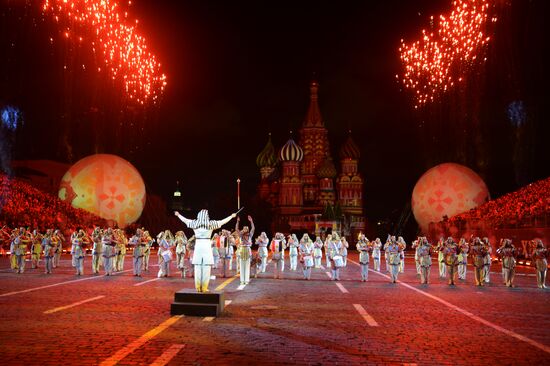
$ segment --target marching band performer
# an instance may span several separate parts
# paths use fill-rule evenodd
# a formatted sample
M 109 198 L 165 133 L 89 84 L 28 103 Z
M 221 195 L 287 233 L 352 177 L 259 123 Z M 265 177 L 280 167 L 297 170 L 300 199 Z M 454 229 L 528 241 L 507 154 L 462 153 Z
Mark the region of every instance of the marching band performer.
M 267 266 L 268 250 L 269 240 L 265 232 L 262 232 L 259 237 L 256 238 L 256 243 L 259 247 L 258 250 L 258 254 L 260 258 L 261 261 L 260 272 L 263 273 L 265 272 Z
M 270 249 L 272 253 L 272 261 L 275 263 L 274 276 L 275 279 L 280 278 L 282 271 L 282 257 L 287 244 L 285 238 L 283 234 L 279 232 L 277 232 L 271 242 Z
M 123 230 L 121 229 L 120 229 L 116 231 L 117 237 L 117 247 L 116 245 L 117 250 L 116 263 L 115 270 L 120 272 L 124 270 L 124 264 L 128 240 Z
M 324 244 L 320 237 L 318 235 L 314 243 L 314 260 L 315 268 L 321 268 L 322 256 L 323 256 L 322 252 Z
M 215 233 L 212 238 L 211 243 L 212 248 L 212 252 L 214 263 L 213 268 L 216 269 L 218 268 L 218 264 L 220 259 L 220 254 L 219 250 L 220 246 L 220 234 L 216 233 Z
M 226 258 L 229 261 L 228 266 L 229 271 L 233 271 L 233 264 L 235 252 L 235 249 L 237 245 L 237 240 L 235 236 L 230 231 L 226 230 L 227 234 L 227 251 Z
M 347 265 L 347 260 L 349 244 L 347 241 L 347 239 L 342 235 L 341 237 L 342 249 L 343 267 L 346 267 Z
M 38 268 L 41 254 L 42 252 L 42 248 L 41 241 L 42 235 L 35 230 L 34 229 L 32 237 L 31 256 L 31 264 L 33 269 Z
M 187 242 L 187 238 L 184 232 L 180 230 L 176 232 L 175 237 L 175 242 L 176 250 L 175 248 L 176 256 L 176 264 L 177 268 L 181 271 L 181 277 L 184 278 L 186 277 L 186 268 L 185 261 Z
M 307 233 L 304 233 L 300 241 L 299 251 L 300 259 L 301 264 L 302 262 L 304 279 L 308 281 L 311 277 L 311 269 L 314 265 L 313 256 L 314 245 L 312 241 Z
M 17 244 L 16 239 L 18 238 L 19 234 L 19 230 L 18 228 L 14 228 L 11 233 L 10 236 L 10 263 L 11 269 L 15 271 L 16 272 L 18 272 L 18 264 L 16 252 Z
M 142 265 L 144 254 L 143 254 L 146 244 L 147 246 L 146 242 L 143 237 L 143 231 L 138 228 L 135 234 L 131 237 L 129 241 L 129 245 L 133 247 L 133 251 L 132 255 L 133 259 L 133 272 L 134 276 L 141 277 L 142 268 L 143 264 Z
M 84 261 L 85 251 L 84 247 L 89 243 L 89 239 L 87 237 L 83 229 L 79 230 L 77 235 L 74 239 L 72 245 L 73 243 L 73 249 L 72 247 L 76 271 L 76 275 L 80 276 L 84 274 Z
M 361 268 L 361 281 L 365 283 L 368 279 L 369 252 L 372 250 L 372 246 L 369 242 L 365 235 L 361 232 L 358 237 L 358 241 L 356 247 L 359 252 L 359 261 Z
M 328 234 L 325 239 L 324 244 L 325 254 L 326 264 L 326 268 L 329 269 L 331 268 L 330 251 L 329 249 L 332 238 L 332 234 Z
M 486 250 L 480 239 L 476 236 L 473 240 L 473 243 L 471 247 L 471 251 L 473 259 L 474 270 L 475 278 L 475 286 L 483 286 L 484 281 L 484 258 L 486 254 Z
M 197 219 L 193 220 L 188 219 L 181 215 L 176 210 L 175 215 L 188 227 L 194 230 L 195 234 L 194 252 L 192 259 L 192 263 L 195 267 L 194 273 L 195 279 L 195 286 L 198 292 L 204 292 L 208 291 L 208 286 L 210 279 L 211 266 L 214 264 L 210 243 L 213 230 L 216 230 L 237 216 L 235 213 L 222 220 L 210 220 L 207 210 L 202 209 L 197 215 Z
M 420 276 L 421 284 L 429 284 L 430 269 L 432 262 L 431 254 L 432 250 L 432 246 L 428 241 L 426 237 L 421 237 L 417 239 L 419 243 L 418 248 L 418 255 L 420 267 Z
M 193 261 L 195 247 L 196 239 L 195 234 L 188 239 L 187 246 L 187 252 L 186 259 L 189 264 L 188 269 L 189 275 L 190 277 L 194 277 L 194 267 L 192 263 L 192 259 Z
M 55 248 L 52 244 L 51 238 L 52 236 L 52 232 L 49 228 L 42 237 L 42 241 L 41 242 L 44 253 L 45 267 L 45 274 L 51 274 L 53 266 L 53 259 Z
M 461 280 L 466 280 L 467 267 L 467 261 L 469 249 L 468 243 L 467 243 L 466 239 L 462 238 L 461 239 L 458 246 L 459 251 L 458 260 L 458 278 Z
M 419 236 L 416 241 L 415 239 L 412 243 L 412 244 L 411 248 L 415 250 L 415 256 L 414 256 L 417 274 L 417 276 L 420 276 L 421 272 L 420 259 L 418 253 L 419 255 L 419 251 L 421 244 L 421 239 Z
M 145 242 L 146 240 L 146 245 L 143 252 L 144 257 L 143 258 L 143 270 L 148 271 L 149 269 L 149 262 L 151 251 L 151 249 L 155 241 L 155 239 L 150 235 L 149 231 L 144 231 L 143 234 Z
M 485 246 L 484 267 L 484 277 L 485 283 L 489 283 L 490 281 L 490 271 L 492 259 L 491 257 L 492 251 L 492 247 L 488 238 L 484 237 L 482 241 L 483 245 Z
M 389 273 L 390 271 L 389 249 L 389 247 L 392 243 L 392 236 L 390 235 L 388 235 L 387 239 L 383 247 L 384 252 L 384 256 L 386 265 L 386 272 Z
M 445 278 L 446 276 L 446 269 L 443 250 L 445 246 L 444 238 L 442 237 L 441 237 L 435 249 L 438 253 L 439 276 L 441 278 Z
M 504 239 L 501 248 L 497 249 L 497 253 L 502 257 L 502 269 L 504 276 L 505 285 L 509 287 L 514 287 L 513 283 L 515 275 L 516 258 L 516 250 L 512 243 L 511 239 Z
M 158 241 L 159 247 L 159 258 L 161 259 L 159 265 L 159 271 L 157 277 L 159 278 L 164 277 L 168 277 L 170 273 L 170 264 L 173 257 L 172 250 L 173 245 L 174 247 L 174 238 L 172 234 L 169 230 L 163 232 Z
M 402 236 L 399 236 L 397 242 L 397 243 L 399 247 L 399 252 L 401 260 L 399 271 L 400 273 L 404 273 L 405 263 L 405 256 L 404 251 L 406 248 L 406 243 Z
M 343 261 L 342 254 L 342 243 L 338 234 L 339 233 L 334 232 L 330 237 L 330 241 L 329 246 L 331 263 L 332 275 L 331 280 L 340 280 L 340 268 L 344 266 Z
M 535 242 L 536 246 L 533 251 L 531 255 L 533 260 L 535 261 L 535 265 L 537 274 L 537 281 L 538 287 L 543 289 L 547 288 L 545 284 L 548 263 L 547 260 L 548 256 L 548 252 L 543 243 L 539 238 Z
M 396 283 L 398 276 L 401 260 L 400 248 L 398 244 L 393 237 L 390 239 L 390 243 L 387 249 L 388 257 L 387 256 L 391 269 L 390 273 L 391 275 L 391 282 Z
M 114 257 L 116 256 L 115 249 L 116 244 L 117 244 L 112 228 L 108 228 L 102 237 L 102 253 L 104 270 L 106 276 L 111 276 L 113 273 Z
M 70 240 L 71 246 L 70 255 L 71 253 L 71 263 L 72 267 L 76 267 L 76 257 L 74 253 L 75 247 L 75 242 L 78 242 L 78 236 L 79 232 L 80 231 L 76 230 L 71 234 Z
M 458 249 L 456 244 L 452 237 L 448 237 L 448 238 L 443 249 L 443 253 L 445 261 L 446 269 L 449 279 L 448 285 L 455 285 L 455 276 L 458 264 Z
M 297 269 L 298 257 L 299 239 L 298 241 L 296 234 L 292 234 L 288 236 L 287 246 L 289 247 L 290 267 L 291 272 L 292 271 L 296 271 Z M 284 249 L 281 253 L 281 267 L 281 271 L 285 270 L 284 269 L 284 253 L 285 255 Z
M 250 279 L 251 252 L 252 240 L 255 229 L 254 223 L 252 217 L 248 214 L 248 219 L 251 225 L 250 229 L 246 225 L 240 231 L 239 228 L 240 219 L 238 216 L 237 218 L 235 230 L 240 238 L 240 245 L 238 249 L 240 256 L 240 277 L 241 285 L 245 285 L 249 283 Z
M 19 235 L 15 239 L 15 253 L 17 261 L 17 271 L 16 273 L 20 274 L 24 272 L 25 266 L 25 260 L 27 252 L 28 245 L 31 241 L 31 237 L 29 232 L 22 226 L 19 231 Z
M 380 238 L 376 238 L 374 242 L 373 244 L 372 242 L 372 255 L 371 253 L 373 260 L 374 270 L 380 272 L 380 264 L 381 252 L 382 244 Z
M 92 270 L 93 274 L 99 274 L 100 266 L 102 262 L 102 250 L 103 252 L 102 243 L 102 231 L 100 227 L 96 227 L 92 233 L 92 240 L 93 244 L 92 251 Z
M 55 244 L 55 254 L 53 264 L 54 268 L 56 268 L 60 263 L 60 259 L 62 254 L 63 244 L 65 240 L 64 236 L 62 235 L 60 230 L 58 229 L 54 231 L 52 238 L 55 238 L 55 240 L 52 240 L 52 243 Z

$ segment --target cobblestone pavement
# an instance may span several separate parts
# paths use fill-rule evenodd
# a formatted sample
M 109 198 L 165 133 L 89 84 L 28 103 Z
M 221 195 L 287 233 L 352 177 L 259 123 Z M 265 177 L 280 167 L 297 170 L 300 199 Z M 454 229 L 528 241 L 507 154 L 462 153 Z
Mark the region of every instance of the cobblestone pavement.
M 29 269 L 23 274 L 10 273 L 8 258 L 0 258 L 0 359 L 3 365 L 95 365 L 103 362 L 124 365 L 152 364 L 191 365 L 353 365 L 357 364 L 426 365 L 531 365 L 550 364 L 550 319 L 549 310 L 550 290 L 537 289 L 533 268 L 519 267 L 515 288 L 503 287 L 499 263 L 493 266 L 492 283 L 482 288 L 473 286 L 473 274 L 470 266 L 466 281 L 452 288 L 437 276 L 437 268 L 433 265 L 430 285 L 419 285 L 412 258 L 407 258 L 405 273 L 400 275 L 401 283 L 391 284 L 385 273 L 369 272 L 369 282 L 361 282 L 356 254 L 351 256 L 339 282 L 330 281 L 325 269 L 314 269 L 311 281 L 302 280 L 301 271 L 291 272 L 285 267 L 284 279 L 272 279 L 273 264 L 243 289 L 239 289 L 239 280 L 232 281 L 224 288 L 226 299 L 231 301 L 222 316 L 214 319 L 187 317 L 171 317 L 169 311 L 175 290 L 193 287 L 192 278 L 182 280 L 175 270 L 169 278 L 155 279 L 157 267 L 152 267 L 142 279 L 132 276 L 130 258 L 127 258 L 125 272 L 109 277 L 91 274 L 91 260 L 87 256 L 84 276 L 75 276 L 67 255 L 52 275 L 44 275 L 42 269 Z M 211 282 L 212 289 L 224 282 L 224 277 Z

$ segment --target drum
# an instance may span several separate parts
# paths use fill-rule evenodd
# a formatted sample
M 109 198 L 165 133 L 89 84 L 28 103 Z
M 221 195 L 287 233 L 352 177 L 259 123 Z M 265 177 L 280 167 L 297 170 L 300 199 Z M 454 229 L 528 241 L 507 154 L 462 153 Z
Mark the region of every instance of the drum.
M 335 256 L 334 255 L 333 259 L 335 267 L 342 267 L 344 266 L 343 261 L 343 257 L 339 255 Z
M 164 261 L 168 261 L 172 260 L 172 252 L 169 250 L 162 252 L 162 257 Z
M 543 259 L 537 259 L 535 262 L 535 267 L 538 269 L 536 270 L 542 271 L 547 269 L 548 263 L 547 265 L 547 261 L 544 257 Z
M 365 264 L 367 264 L 369 261 L 369 256 L 367 251 L 361 251 L 359 257 L 359 259 L 360 263 Z
M 222 258 L 226 257 L 226 248 L 222 247 L 220 248 L 219 249 L 219 256 Z
M 484 261 L 483 257 L 479 256 L 475 256 L 474 261 L 474 266 L 478 268 L 482 268 L 484 265 Z
M 401 258 L 399 253 L 390 253 L 389 260 L 390 264 L 393 265 L 399 265 L 401 262 Z
M 454 254 L 450 255 L 448 255 L 445 257 L 445 261 L 446 265 L 452 266 L 457 265 L 457 256 Z
M 272 256 L 272 260 L 274 261 L 278 261 L 281 260 L 281 254 L 282 253 L 278 252 L 276 254 L 275 252 Z
M 239 251 L 240 257 L 240 259 L 245 261 L 250 259 L 250 251 L 249 247 L 245 246 L 241 246 Z
M 317 257 L 322 257 L 322 250 L 319 248 L 315 248 L 314 251 L 314 256 Z
M 307 267 L 313 267 L 314 261 L 313 263 L 313 258 L 310 254 L 309 256 L 304 256 L 304 266 Z

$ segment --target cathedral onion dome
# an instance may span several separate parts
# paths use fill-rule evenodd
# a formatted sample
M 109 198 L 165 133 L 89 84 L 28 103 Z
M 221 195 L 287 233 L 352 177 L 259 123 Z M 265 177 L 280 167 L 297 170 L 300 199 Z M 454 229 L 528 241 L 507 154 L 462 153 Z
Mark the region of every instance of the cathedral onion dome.
M 303 160 L 304 154 L 302 148 L 298 146 L 291 137 L 287 142 L 281 149 L 279 155 L 280 160 L 284 162 L 285 161 L 293 161 L 300 162 Z
M 328 178 L 332 179 L 336 177 L 337 173 L 335 166 L 332 159 L 333 158 L 327 157 L 321 164 L 317 170 L 317 177 L 322 179 L 323 178 Z
M 276 152 L 271 140 L 271 135 L 270 133 L 269 138 L 267 143 L 263 149 L 259 154 L 256 159 L 256 163 L 259 168 L 270 167 L 275 167 L 277 163 L 277 157 Z
M 358 160 L 360 156 L 360 152 L 359 148 L 352 138 L 350 133 L 347 140 L 346 141 L 343 145 L 340 150 L 340 157 L 341 159 L 345 159 Z

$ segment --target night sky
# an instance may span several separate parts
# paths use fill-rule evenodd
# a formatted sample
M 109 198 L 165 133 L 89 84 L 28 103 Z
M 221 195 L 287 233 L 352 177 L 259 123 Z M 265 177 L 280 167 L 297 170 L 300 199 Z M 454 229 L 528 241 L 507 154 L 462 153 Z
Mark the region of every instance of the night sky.
M 94 63 L 85 48 L 74 50 L 63 44 L 53 22 L 33 6 L 2 0 L 0 105 L 17 105 L 24 113 L 24 124 L 16 134 L 14 158 L 47 158 L 62 161 L 75 160 L 95 152 L 116 153 L 132 162 L 142 174 L 149 192 L 168 197 L 179 179 L 183 196 L 193 210 L 206 205 L 220 216 L 235 205 L 235 178 L 241 177 L 244 205 L 252 201 L 260 177 L 254 161 L 271 133 L 277 148 L 286 142 L 290 130 L 298 131 L 309 104 L 309 83 L 314 76 L 320 85 L 319 102 L 335 160 L 349 129 L 361 149 L 360 171 L 365 177 L 366 213 L 371 220 L 396 219 L 406 210 L 414 184 L 424 171 L 440 162 L 453 161 L 469 165 L 485 179 L 493 198 L 527 183 L 550 175 L 550 157 L 546 142 L 549 138 L 548 43 L 544 36 L 550 34 L 543 15 L 548 14 L 547 1 L 495 1 L 497 18 L 485 64 L 472 71 L 469 89 L 446 96 L 422 112 L 414 111 L 411 95 L 401 90 L 394 77 L 402 71 L 397 49 L 401 38 L 416 40 L 421 29 L 429 26 L 429 16 L 450 10 L 450 1 L 353 1 L 339 2 L 297 1 L 257 2 L 135 0 L 129 13 L 140 20 L 139 28 L 162 63 L 169 82 L 159 106 L 144 109 L 128 106 L 117 89 L 88 69 L 84 70 L 77 65 Z M 521 130 L 510 123 L 505 110 L 513 100 L 525 103 L 528 118 Z M 62 71 L 68 63 L 70 72 Z

